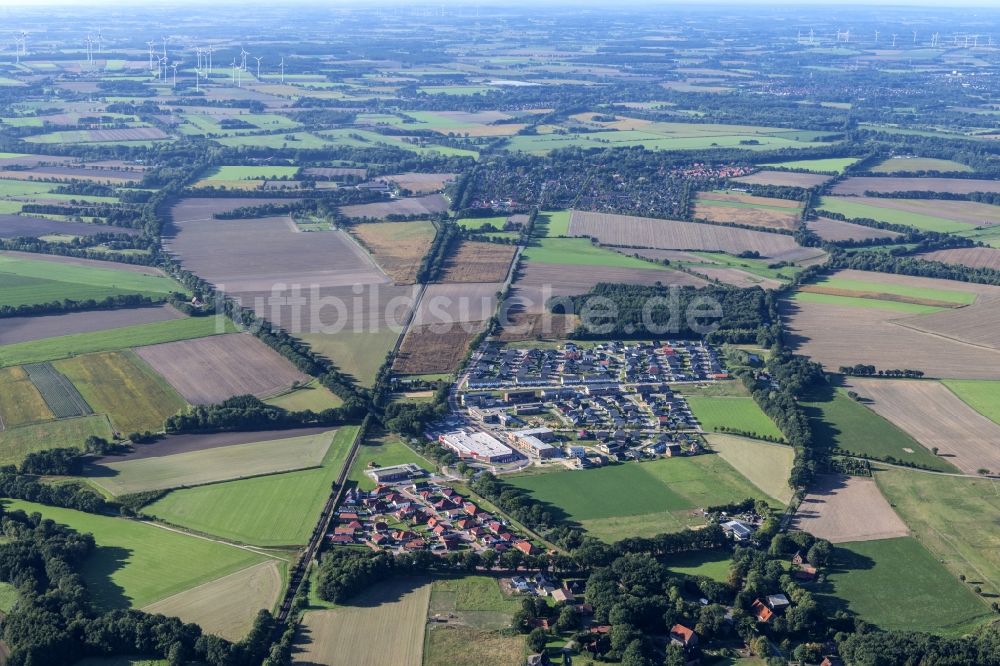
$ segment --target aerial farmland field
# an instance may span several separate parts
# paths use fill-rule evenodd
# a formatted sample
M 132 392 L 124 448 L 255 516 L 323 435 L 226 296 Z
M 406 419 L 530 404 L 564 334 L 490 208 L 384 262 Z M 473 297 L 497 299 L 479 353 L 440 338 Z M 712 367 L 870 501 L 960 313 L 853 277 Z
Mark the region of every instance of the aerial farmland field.
M 654 248 L 673 250 L 698 250 L 719 251 L 737 254 L 747 251 L 755 251 L 766 257 L 777 258 L 797 256 L 803 252 L 791 236 L 775 234 L 738 228 L 671 220 L 664 220 L 578 211 L 573 211 L 569 229 L 569 235 L 594 237 L 602 244 L 621 247 Z
M 56 508 L 18 500 L 4 501 L 6 510 L 38 511 L 46 517 L 80 531 L 94 534 L 100 546 L 83 564 L 83 574 L 98 604 L 104 608 L 141 607 L 193 587 L 266 560 L 265 556 L 224 544 L 171 531 L 137 521 L 96 515 L 68 509 Z M 147 575 L 153 569 L 161 573 L 156 576 Z M 122 550 L 130 554 L 126 560 L 121 557 Z
M 80 263 L 76 260 L 55 261 L 27 258 L 21 253 L 0 253 L 0 306 L 16 306 L 70 299 L 101 299 L 111 296 L 127 294 L 141 294 L 161 299 L 172 291 L 182 291 L 181 286 L 161 274 L 152 274 L 131 270 L 121 270 L 116 265 L 99 262 Z
M 320 467 L 313 469 L 274 474 L 173 491 L 161 499 L 145 507 L 142 512 L 172 524 L 239 542 L 260 546 L 292 546 L 306 543 L 329 493 L 331 483 L 338 477 L 358 428 L 346 426 L 338 429 Z M 292 515 L 286 510 L 289 505 L 300 509 Z
M 839 544 L 834 551 L 834 564 L 825 587 L 836 598 L 821 596 L 822 602 L 857 613 L 882 629 L 919 630 L 948 635 L 960 635 L 980 624 L 988 617 L 988 606 L 953 576 L 912 536 L 887 539 Z M 923 604 L 934 604 L 941 612 L 927 615 L 922 609 Z
M 690 458 L 663 459 L 645 463 L 626 463 L 593 470 L 560 471 L 510 478 L 512 484 L 531 493 L 538 500 L 566 512 L 566 518 L 579 524 L 596 537 L 610 542 L 631 536 L 646 536 L 700 524 L 704 521 L 700 508 L 764 495 L 719 456 L 704 455 Z
M 228 319 L 220 320 L 215 317 L 189 317 L 181 319 L 174 319 L 158 322 L 125 326 L 108 331 L 97 331 L 52 337 L 41 340 L 17 343 L 0 346 L 0 367 L 55 360 L 79 354 L 107 351 L 115 351 L 127 348 L 159 344 L 167 342 L 197 338 L 233 331 L 234 327 Z
M 298 436 L 292 431 L 284 438 L 212 448 L 205 450 L 116 462 L 111 458 L 89 471 L 95 483 L 115 495 L 182 487 L 190 487 L 234 479 L 259 476 L 321 466 L 334 438 L 334 432 Z
M 37 452 L 68 445 L 81 446 L 89 436 L 101 437 L 110 441 L 113 437 L 113 432 L 107 416 L 102 414 L 93 415 L 35 423 L 8 428 L 0 432 L 0 464 L 20 464 L 28 453 Z
M 262 397 L 274 394 L 289 388 L 295 383 L 307 383 L 308 379 L 287 360 L 251 335 L 233 333 L 141 347 L 135 352 L 158 373 L 187 401 L 193 404 L 215 404 L 233 396 L 250 394 Z

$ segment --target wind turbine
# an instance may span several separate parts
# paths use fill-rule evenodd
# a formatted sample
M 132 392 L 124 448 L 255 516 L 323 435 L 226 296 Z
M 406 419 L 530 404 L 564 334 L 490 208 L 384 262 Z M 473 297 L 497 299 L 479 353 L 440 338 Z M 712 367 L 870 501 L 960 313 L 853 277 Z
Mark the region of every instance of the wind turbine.
M 915 45 L 916 45 L 917 37 L 917 31 L 912 31 L 913 39 L 912 43 Z
M 152 71 L 153 67 L 153 61 L 155 41 L 151 39 L 147 44 L 149 48 L 149 70 Z
M 255 57 L 255 58 L 257 62 L 257 70 L 256 77 L 259 83 L 260 77 L 260 68 L 262 57 Z
M 175 61 L 171 66 L 173 69 L 173 80 L 172 87 L 176 89 L 177 77 L 177 68 L 180 63 L 179 61 Z
M 875 30 L 875 42 L 877 45 L 878 41 L 879 35 L 880 34 L 878 30 Z
M 246 69 L 246 64 L 247 56 L 250 54 L 241 47 L 241 51 L 240 55 L 241 59 L 241 63 L 240 68 L 245 71 Z
M 163 35 L 162 39 L 163 47 L 163 57 L 166 58 L 167 56 L 167 37 Z
M 99 28 L 97 32 L 98 53 L 101 54 L 103 53 L 103 41 L 102 28 Z
M 232 81 L 235 85 L 236 81 L 236 58 L 234 57 L 231 65 L 232 69 Z
M 280 80 L 283 85 L 284 81 L 284 58 L 282 57 L 280 62 L 281 78 Z

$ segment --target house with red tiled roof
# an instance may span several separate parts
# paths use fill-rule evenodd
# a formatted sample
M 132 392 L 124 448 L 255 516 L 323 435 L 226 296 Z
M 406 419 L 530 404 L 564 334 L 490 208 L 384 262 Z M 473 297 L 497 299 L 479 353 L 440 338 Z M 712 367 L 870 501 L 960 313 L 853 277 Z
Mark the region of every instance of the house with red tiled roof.
M 519 540 L 514 542 L 513 546 L 520 551 L 526 555 L 532 555 L 536 553 L 538 549 L 529 542 L 525 540 Z
M 681 624 L 675 624 L 670 630 L 669 634 L 672 644 L 678 645 L 687 650 L 698 645 L 699 637 L 695 631 Z
M 475 504 L 471 502 L 466 502 L 463 506 L 464 511 L 469 515 L 474 516 L 481 512 L 481 509 Z
M 759 599 L 756 599 L 751 605 L 751 612 L 759 622 L 767 624 L 771 620 L 774 614 L 772 610 L 763 602 Z

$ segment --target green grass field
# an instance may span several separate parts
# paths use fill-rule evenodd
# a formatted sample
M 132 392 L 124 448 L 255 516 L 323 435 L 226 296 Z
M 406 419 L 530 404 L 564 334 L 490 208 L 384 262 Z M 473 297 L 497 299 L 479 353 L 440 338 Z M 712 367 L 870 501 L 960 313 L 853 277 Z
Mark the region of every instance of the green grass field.
M 10 583 L 2 582 L 4 583 L 0 583 L 0 612 L 9 613 L 17 602 L 18 597 L 17 588 Z
M 317 518 L 343 465 L 357 431 L 357 427 L 345 426 L 338 430 L 320 468 L 233 481 L 174 491 L 144 509 L 145 513 L 176 525 L 243 543 L 265 546 L 305 545 L 315 525 Z
M 94 435 L 112 440 L 112 430 L 107 416 L 100 414 L 92 415 L 22 426 L 0 431 L 0 464 L 19 464 L 28 453 L 60 447 L 81 447 L 88 436 Z
M 134 432 L 162 432 L 165 419 L 186 407 L 187 403 L 170 385 L 134 353 L 126 351 L 84 355 L 58 361 L 52 365 L 73 383 L 94 411 L 107 413 L 116 431 L 124 435 Z
M 361 386 L 372 386 L 378 371 L 385 362 L 386 356 L 396 343 L 399 333 L 386 326 L 381 326 L 378 331 L 357 332 L 346 330 L 331 334 L 323 333 L 303 333 L 300 337 L 309 344 L 314 352 L 331 360 L 342 371 L 351 375 Z
M 581 266 L 603 266 L 617 268 L 664 268 L 658 264 L 619 253 L 594 244 L 587 238 L 542 238 L 536 240 L 523 251 L 522 256 L 525 260 L 540 263 Z
M 848 397 L 843 390 L 824 387 L 816 390 L 804 399 L 801 404 L 810 422 L 814 441 L 822 448 L 838 447 L 855 455 L 879 458 L 893 457 L 900 460 L 916 463 L 937 471 L 954 472 L 958 471 L 945 460 L 933 454 L 906 433 L 870 409 Z
M 318 466 L 322 464 L 334 438 L 334 433 L 294 436 L 293 430 L 287 438 L 220 447 L 166 456 L 107 463 L 104 467 L 114 472 L 114 476 L 94 476 L 92 481 L 114 495 L 173 488 L 198 486 L 228 480 L 259 476 Z
M 844 169 L 858 161 L 860 158 L 849 158 L 833 158 L 810 160 L 797 160 L 775 163 L 761 164 L 762 167 L 773 167 L 807 171 L 819 173 L 831 173 L 838 174 L 842 173 Z
M 537 499 L 565 513 L 566 519 L 577 522 L 595 536 L 608 541 L 615 541 L 629 536 L 650 536 L 705 523 L 700 508 L 740 500 L 750 497 L 767 498 L 718 455 L 701 455 L 688 458 L 659 459 L 651 462 L 618 464 L 591 470 L 570 470 L 508 478 L 510 483 L 529 492 Z
M 763 278 L 768 278 L 786 281 L 792 279 L 801 269 L 795 266 L 784 266 L 780 268 L 770 268 L 771 260 L 742 258 L 719 252 L 690 252 L 689 254 L 704 258 L 706 261 L 672 261 L 671 265 L 675 264 L 679 267 L 690 268 L 697 272 L 699 268 L 712 268 L 727 267 L 736 268 Z
M 913 532 L 915 536 L 956 578 L 964 574 L 969 585 L 980 585 L 987 593 L 1000 594 L 1000 523 L 983 518 L 1000 516 L 1000 482 L 994 479 L 951 477 L 895 468 L 879 468 L 874 477 L 882 493 Z
M 235 327 L 229 319 L 211 316 L 182 318 L 99 331 L 61 336 L 39 340 L 0 346 L 0 367 L 56 360 L 80 354 L 119 350 L 128 348 L 203 337 L 225 332 L 235 332 Z
M 535 226 L 535 235 L 539 237 L 549 237 L 568 236 L 572 212 L 568 210 L 560 210 L 556 211 L 540 211 L 536 217 Z
M 300 411 L 311 410 L 315 412 L 320 412 L 324 410 L 341 406 L 343 401 L 315 379 L 297 388 L 265 400 L 269 404 L 277 406 L 292 411 Z
M 909 314 L 927 314 L 940 311 L 944 308 L 929 305 L 877 299 L 806 292 L 799 291 L 793 294 L 791 300 L 799 302 L 831 304 L 845 307 L 882 309 Z
M 265 560 L 265 556 L 242 549 L 128 519 L 108 517 L 17 500 L 4 500 L 6 510 L 21 509 L 29 513 L 39 512 L 45 517 L 84 533 L 93 533 L 98 548 L 83 564 L 82 575 L 96 603 L 103 608 L 140 607 Z
M 720 582 L 728 581 L 731 559 L 729 551 L 721 551 L 703 551 L 695 553 L 683 553 L 672 555 L 666 558 L 665 563 L 672 572 L 693 576 L 704 576 Z
M 910 226 L 925 231 L 933 231 L 946 233 L 968 231 L 975 225 L 955 221 L 944 217 L 920 214 L 852 201 L 850 197 L 822 197 L 818 207 L 818 212 L 826 211 L 843 215 L 848 219 L 866 218 L 888 223 Z
M 395 435 L 387 435 L 375 437 L 368 437 L 359 448 L 357 456 L 348 476 L 348 480 L 354 482 L 361 490 L 372 490 L 376 485 L 365 473 L 369 465 L 381 467 L 407 463 L 413 463 L 429 471 L 433 470 L 434 466 L 428 461 L 419 456 Z
M 112 264 L 107 268 L 99 268 L 24 258 L 7 254 L 0 254 L 0 305 L 15 306 L 66 300 L 102 299 L 109 296 L 128 294 L 141 294 L 153 297 L 162 297 L 172 291 L 184 291 L 183 287 L 168 277 L 115 269 Z
M 479 230 L 488 224 L 493 226 L 496 230 L 502 230 L 504 227 L 508 218 L 507 216 L 498 216 L 494 217 L 468 218 L 460 218 L 456 223 L 463 228 L 471 230 Z
M 704 432 L 714 432 L 726 427 L 756 436 L 767 436 L 783 439 L 783 435 L 771 419 L 766 416 L 751 397 L 721 397 L 691 396 L 686 398 L 694 416 L 698 419 Z
M 946 379 L 941 382 L 965 403 L 984 416 L 995 422 L 1000 424 L 1000 381 L 976 380 L 960 380 Z
M 957 636 L 970 630 L 988 618 L 990 614 L 988 606 L 950 573 L 912 536 L 889 539 L 839 544 L 834 551 L 834 564 L 828 569 L 827 580 L 821 587 L 820 602 L 831 610 L 842 608 L 883 629 L 932 632 Z
M 889 159 L 877 165 L 871 169 L 872 173 L 887 174 L 906 172 L 932 171 L 947 172 L 973 172 L 972 168 L 964 164 L 951 160 L 931 158 L 906 157 Z
M 794 462 L 795 452 L 791 446 L 774 444 L 726 434 L 708 434 L 706 438 L 711 448 L 715 451 L 728 463 L 766 494 L 786 504 L 790 502 L 793 494 L 788 482 Z
M 935 289 L 897 284 L 873 280 L 859 280 L 844 278 L 835 275 L 821 278 L 809 284 L 828 288 L 856 292 L 864 292 L 866 296 L 877 298 L 882 295 L 893 295 L 922 300 L 928 300 L 939 301 L 956 305 L 969 305 L 975 302 L 976 294 L 966 291 L 942 289 Z
M 266 180 L 286 178 L 292 179 L 298 171 L 298 167 L 292 166 L 221 166 L 213 169 L 194 185 L 198 187 L 205 187 L 215 185 L 228 185 L 235 182 L 244 181 Z

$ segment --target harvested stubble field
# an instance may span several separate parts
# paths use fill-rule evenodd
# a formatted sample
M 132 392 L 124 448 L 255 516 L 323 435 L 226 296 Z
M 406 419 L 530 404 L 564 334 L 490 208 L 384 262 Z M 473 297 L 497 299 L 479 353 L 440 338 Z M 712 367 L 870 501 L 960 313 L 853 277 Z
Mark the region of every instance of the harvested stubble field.
M 692 272 L 718 282 L 742 288 L 759 287 L 766 290 L 779 288 L 785 283 L 777 279 L 762 277 L 753 273 L 736 268 L 726 267 L 715 267 L 706 265 L 688 267 Z
M 94 464 L 106 464 L 171 456 L 179 454 L 202 451 L 229 446 L 321 434 L 329 431 L 329 427 L 311 427 L 288 430 L 237 432 L 227 432 L 204 434 L 167 435 L 149 445 L 138 445 L 125 454 L 105 456 L 96 460 Z
M 922 370 L 930 377 L 974 379 L 1000 379 L 1000 352 L 929 334 L 901 325 L 900 312 L 886 309 L 854 307 L 847 305 L 817 302 L 783 301 L 781 307 L 788 342 L 795 351 L 821 363 L 831 370 L 859 363 L 872 364 L 884 369 L 908 368 Z M 947 313 L 964 312 L 967 308 L 947 311 Z
M 508 314 L 506 322 L 498 335 L 498 339 L 503 342 L 510 342 L 545 339 L 565 339 L 567 335 L 579 325 L 579 318 L 572 315 L 551 314 L 547 313 L 537 314 L 521 311 L 513 311 Z
M 899 199 L 876 197 L 855 196 L 847 198 L 823 197 L 819 207 L 843 214 L 848 217 L 865 217 L 891 223 L 909 225 L 924 229 L 944 231 L 962 231 L 971 226 L 991 226 L 1000 223 L 1000 206 L 990 204 L 968 201 L 936 199 Z
M 851 378 L 848 386 L 858 393 L 874 411 L 907 433 L 929 450 L 938 449 L 939 454 L 965 473 L 976 474 L 979 469 L 984 468 L 995 472 L 1000 470 L 1000 425 L 975 411 L 940 382 L 910 380 Z
M 280 596 L 283 584 L 282 564 L 275 560 L 268 560 L 153 603 L 141 609 L 148 613 L 179 617 L 184 623 L 196 623 L 207 633 L 217 635 L 234 642 L 242 640 L 249 631 L 259 610 L 264 609 L 272 611 Z
M 55 419 L 54 415 L 45 402 L 41 394 L 22 367 L 0 368 L 0 431 L 10 428 Z
M 835 543 L 884 539 L 908 535 L 909 530 L 906 525 L 896 514 L 880 492 L 874 480 L 866 476 L 818 475 L 792 519 L 794 527 Z
M 167 134 L 158 128 L 152 127 L 131 128 L 98 130 L 77 130 L 61 131 L 26 137 L 25 141 L 37 143 L 83 143 L 145 141 L 160 140 L 170 138 Z
M 395 199 L 389 201 L 346 206 L 340 207 L 340 211 L 345 217 L 363 219 L 384 219 L 390 215 L 410 216 L 415 215 L 433 215 L 446 212 L 450 205 L 447 199 L 438 193 L 425 196 Z
M 432 584 L 424 580 L 397 577 L 372 586 L 346 605 L 334 609 L 308 612 L 304 614 L 297 638 L 293 664 L 337 666 L 348 664 L 355 666 L 421 666 L 423 659 L 424 636 Z
M 79 356 L 55 362 L 55 368 L 72 382 L 95 411 L 108 414 L 116 431 L 124 435 L 134 432 L 162 431 L 165 419 L 187 406 L 183 398 L 146 364 L 131 351 L 121 351 Z
M 130 171 L 122 169 L 80 167 L 64 166 L 49 166 L 20 170 L 12 170 L 0 169 L 0 179 L 19 180 L 37 180 L 69 179 L 113 185 L 141 182 L 143 176 L 142 171 Z
M 974 268 L 987 268 L 1000 271 L 1000 249 L 989 247 L 974 247 L 972 248 L 959 248 L 933 251 L 917 255 L 922 259 L 966 266 Z
M 855 224 L 823 217 L 807 222 L 806 226 L 823 240 L 829 242 L 836 242 L 854 240 L 866 240 L 876 238 L 894 238 L 902 235 L 897 232 Z
M 889 301 L 810 294 L 821 300 L 796 299 L 784 301 L 781 306 L 789 343 L 797 350 L 832 369 L 858 363 L 874 364 L 881 369 L 909 368 L 922 370 L 930 377 L 976 379 L 1000 379 L 1000 342 L 994 322 L 1000 319 L 997 308 L 991 305 L 1000 297 L 1000 287 L 937 279 L 845 270 L 837 273 L 834 279 L 856 283 L 881 285 L 887 293 L 931 295 L 938 300 L 950 299 L 952 307 L 914 316 L 911 310 L 900 312 L 896 307 L 915 308 L 925 307 Z M 972 305 L 957 307 L 971 298 L 977 299 Z
M 436 232 L 432 223 L 428 221 L 371 223 L 355 225 L 350 231 L 361 243 L 386 274 L 398 285 L 406 285 L 415 283 L 421 261 L 434 239 Z
M 799 223 L 801 203 L 797 201 L 755 196 L 729 192 L 700 192 L 696 201 L 693 215 L 697 219 L 724 224 L 733 224 L 750 225 L 763 228 L 793 230 Z
M 319 178 L 326 179 L 334 179 L 348 177 L 354 177 L 362 179 L 367 176 L 367 168 L 325 167 L 308 167 L 303 170 L 305 174 Z
M 819 174 L 808 173 L 764 170 L 747 176 L 733 178 L 732 182 L 756 185 L 769 185 L 793 187 L 810 188 L 820 185 L 829 180 L 830 176 Z
M 73 222 L 3 213 L 0 217 L 0 237 L 5 238 L 28 237 L 37 237 L 58 234 L 83 237 L 109 233 L 128 235 L 137 235 L 141 232 L 136 229 L 78 222 Z
M 216 197 L 191 197 L 178 200 L 171 208 L 168 214 L 173 225 L 179 225 L 183 223 L 212 220 L 213 215 L 227 213 L 239 208 L 260 206 L 271 204 L 294 203 L 301 200 L 297 198 L 262 198 Z
M 481 329 L 483 324 L 479 323 L 472 331 L 465 330 L 471 326 L 456 325 L 445 331 L 435 331 L 435 327 L 410 327 L 403 339 L 393 365 L 393 372 L 411 375 L 453 372 L 457 369 L 467 350 L 469 344 Z
M 68 378 L 58 371 L 49 363 L 23 365 L 24 370 L 42 397 L 49 409 L 56 418 L 68 418 L 87 415 L 93 413 L 92 408 Z
M 138 348 L 136 352 L 160 374 L 191 404 L 215 404 L 235 395 L 253 394 L 261 397 L 276 393 L 291 386 L 293 382 L 307 383 L 309 379 L 289 362 L 256 338 L 247 334 L 226 334 L 203 338 Z
M 902 326 L 938 337 L 996 350 L 1000 350 L 1000 295 L 993 294 L 989 296 L 982 296 L 970 306 L 903 319 L 895 322 Z
M 181 318 L 182 314 L 169 305 L 149 307 L 83 312 L 27 317 L 4 318 L 0 326 L 0 345 L 4 345 L 43 339 L 55 336 L 98 331 Z
M 406 172 L 408 173 L 397 174 L 380 177 L 378 180 L 392 183 L 415 194 L 425 194 L 438 192 L 455 179 L 456 173 L 428 173 Z
M 20 464 L 28 453 L 42 451 L 72 443 L 81 444 L 91 435 L 111 440 L 113 435 L 109 420 L 103 413 L 86 416 L 29 424 L 0 431 L 0 465 L 13 464 Z
M 114 495 L 202 485 L 216 482 L 316 467 L 321 464 L 333 439 L 333 431 L 297 436 L 292 432 L 286 433 L 286 438 L 231 445 L 169 455 L 114 462 L 114 458 L 106 458 L 104 463 L 92 466 L 88 473 L 96 483 Z
M 475 241 L 462 241 L 456 251 L 447 258 L 440 282 L 474 282 L 479 283 L 502 282 L 506 280 L 516 249 L 512 246 Z
M 765 257 L 793 260 L 812 250 L 798 245 L 791 236 L 709 224 L 579 211 L 573 211 L 569 231 L 571 235 L 593 237 L 603 244 L 614 246 L 674 250 L 723 251 L 734 255 L 747 251 L 756 251 Z
M 786 504 L 791 501 L 793 492 L 788 483 L 793 465 L 795 453 L 791 446 L 769 443 L 733 435 L 715 433 L 705 435 L 710 447 L 759 489 L 768 495 Z
M 546 313 L 545 300 L 549 298 L 587 293 L 600 282 L 652 285 L 657 284 L 701 287 L 706 285 L 707 281 L 687 273 L 666 268 L 623 268 L 603 266 L 588 266 L 584 271 L 578 266 L 566 264 L 551 264 L 529 261 L 520 268 L 512 290 L 512 305 L 518 305 L 520 310 L 534 314 Z
M 1000 192 L 1000 181 L 992 180 L 929 177 L 925 178 L 890 177 L 851 177 L 836 184 L 832 190 L 834 195 L 862 196 L 868 191 L 887 193 L 910 191 L 938 192 L 958 194 L 968 194 L 974 192 Z
M 497 295 L 504 283 L 483 283 L 431 284 L 426 287 L 410 325 L 421 328 L 431 326 L 484 321 L 493 316 L 497 306 Z

